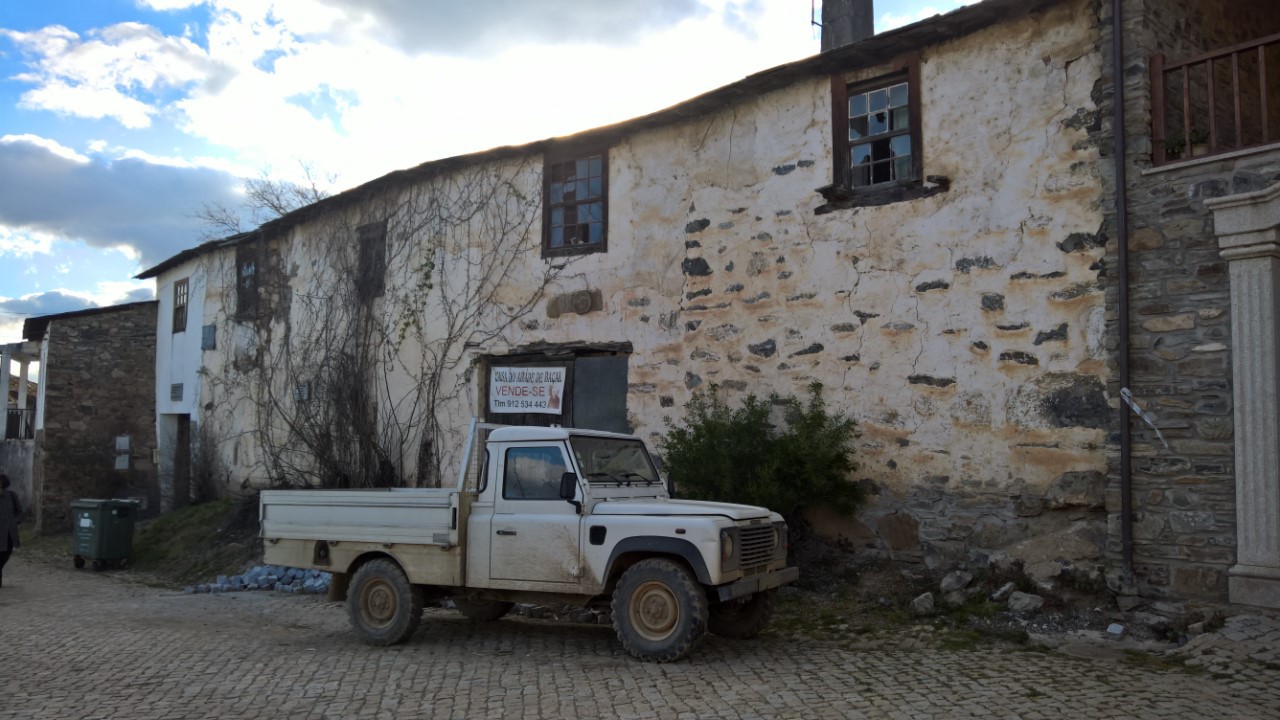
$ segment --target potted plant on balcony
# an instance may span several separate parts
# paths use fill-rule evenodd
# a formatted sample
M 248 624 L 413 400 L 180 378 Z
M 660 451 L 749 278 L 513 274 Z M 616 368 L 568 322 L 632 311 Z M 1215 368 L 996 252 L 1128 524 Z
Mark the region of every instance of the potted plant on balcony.
M 1190 135 L 1191 153 L 1191 157 L 1197 157 L 1209 153 L 1209 133 L 1203 129 L 1197 128 L 1192 130 Z

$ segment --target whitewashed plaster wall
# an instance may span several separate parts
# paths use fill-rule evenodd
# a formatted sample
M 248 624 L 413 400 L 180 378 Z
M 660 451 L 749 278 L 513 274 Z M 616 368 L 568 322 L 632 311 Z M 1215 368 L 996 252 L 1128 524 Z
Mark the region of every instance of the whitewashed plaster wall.
M 564 266 L 539 306 L 496 340 L 467 349 L 472 360 L 537 343 L 630 342 L 628 413 L 636 432 L 655 440 L 692 394 L 715 382 L 729 394 L 800 393 L 813 380 L 821 381 L 829 405 L 861 423 L 859 477 L 876 493 L 862 523 L 835 524 L 831 531 L 910 555 L 953 557 L 971 548 L 1014 548 L 1031 562 L 1065 545 L 1075 557 L 1098 557 L 1101 522 L 1080 523 L 1081 514 L 1042 516 L 1044 506 L 1100 508 L 1109 399 L 1105 393 L 1102 203 L 1098 152 L 1090 133 L 1097 112 L 1092 96 L 1102 63 L 1090 4 L 1077 2 L 920 51 L 924 172 L 950 179 L 950 190 L 922 199 L 818 215 L 817 187 L 831 183 L 833 161 L 829 77 L 815 77 L 680 124 L 634 133 L 610 147 L 608 253 L 542 261 L 538 251 L 540 220 L 525 233 L 527 271 L 507 278 L 497 296 L 510 306 L 530 297 L 552 266 Z M 294 295 L 325 277 L 307 243 L 323 235 L 318 220 L 299 227 L 280 251 Z M 447 372 L 469 391 L 438 411 L 459 427 L 482 411 L 478 375 L 467 362 Z M 440 239 L 421 229 L 415 255 L 389 269 L 388 287 L 405 282 L 407 269 L 434 253 L 442 273 L 458 272 L 458 257 L 439 250 Z M 558 293 L 599 289 L 603 311 L 548 317 L 544 302 Z M 519 159 L 492 164 L 532 198 L 540 196 L 540 173 L 519 169 Z M 887 67 L 851 70 L 850 82 L 883 73 Z M 429 336 L 436 315 L 428 301 L 420 312 Z M 384 299 L 383 320 L 392 324 L 400 309 Z M 248 421 L 239 416 L 224 434 L 243 434 Z M 486 243 L 482 227 L 463 244 Z M 233 351 L 220 330 L 219 354 Z

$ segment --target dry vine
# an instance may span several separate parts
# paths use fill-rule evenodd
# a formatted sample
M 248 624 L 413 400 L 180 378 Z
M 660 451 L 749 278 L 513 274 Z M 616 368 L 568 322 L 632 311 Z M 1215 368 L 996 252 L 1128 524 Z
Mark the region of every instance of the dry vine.
M 229 347 L 221 351 L 222 366 L 205 369 L 206 415 L 231 443 L 249 436 L 256 447 L 249 476 L 264 477 L 277 486 L 360 487 L 438 484 L 461 443 L 468 408 L 473 348 L 491 345 L 532 312 L 565 266 L 539 261 L 539 192 L 541 165 L 526 160 L 454 170 L 332 209 L 277 238 L 248 240 L 257 260 L 258 304 L 256 317 L 236 319 L 237 266 L 224 251 L 210 282 L 222 284 L 224 308 L 217 321 Z M 365 236 L 385 222 L 385 258 L 381 263 Z

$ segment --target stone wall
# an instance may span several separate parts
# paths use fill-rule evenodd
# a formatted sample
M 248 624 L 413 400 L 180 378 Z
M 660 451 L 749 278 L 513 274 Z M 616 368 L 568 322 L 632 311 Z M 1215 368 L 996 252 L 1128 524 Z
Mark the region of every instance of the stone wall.
M 52 320 L 48 333 L 44 425 L 37 433 L 33 476 L 39 512 L 37 522 L 40 532 L 56 532 L 70 528 L 69 504 L 79 498 L 141 497 L 150 511 L 158 510 L 158 486 L 152 458 L 156 447 L 154 377 L 156 337 L 156 303 L 140 303 Z M 116 470 L 116 437 L 129 436 L 128 469 Z
M 1235 517 L 1229 280 L 1204 199 L 1265 187 L 1280 179 L 1280 157 L 1275 152 L 1250 155 L 1232 160 L 1203 160 L 1152 170 L 1151 114 L 1148 58 L 1163 51 L 1171 62 L 1280 30 L 1280 6 L 1264 3 L 1233 3 L 1210 0 L 1126 1 L 1125 81 L 1129 220 L 1131 389 L 1137 404 L 1151 412 L 1167 446 L 1136 416 L 1132 421 L 1134 583 L 1128 589 L 1150 599 L 1226 601 L 1227 571 L 1235 557 Z M 1110 445 L 1108 556 L 1113 589 L 1123 588 L 1118 445 Z M 1108 295 L 1110 348 L 1117 349 L 1117 274 L 1111 271 Z M 1110 143 L 1110 90 L 1104 89 L 1104 135 Z M 1115 192 L 1114 176 L 1108 171 L 1103 174 L 1109 197 Z M 1108 228 L 1115 228 L 1114 205 L 1108 208 Z M 1107 264 L 1114 270 L 1116 259 L 1112 247 Z M 1103 42 L 1111 43 L 1108 23 Z

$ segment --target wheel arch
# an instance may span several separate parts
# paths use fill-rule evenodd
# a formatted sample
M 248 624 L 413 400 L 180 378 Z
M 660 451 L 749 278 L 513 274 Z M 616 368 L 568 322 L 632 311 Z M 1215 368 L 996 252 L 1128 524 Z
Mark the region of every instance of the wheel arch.
M 702 556 L 692 542 L 678 538 L 646 536 L 625 538 L 617 543 L 611 552 L 606 568 L 604 589 L 606 593 L 612 593 L 622 573 L 641 560 L 657 557 L 665 557 L 679 562 L 690 569 L 699 583 L 706 586 L 711 584 L 710 573 Z

